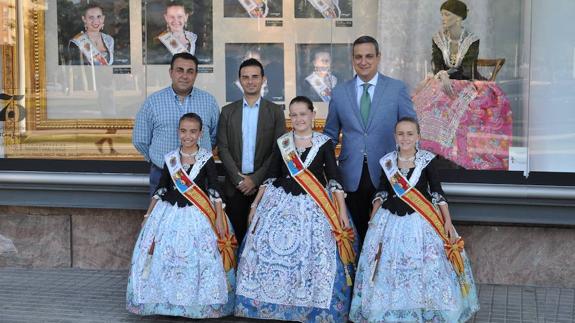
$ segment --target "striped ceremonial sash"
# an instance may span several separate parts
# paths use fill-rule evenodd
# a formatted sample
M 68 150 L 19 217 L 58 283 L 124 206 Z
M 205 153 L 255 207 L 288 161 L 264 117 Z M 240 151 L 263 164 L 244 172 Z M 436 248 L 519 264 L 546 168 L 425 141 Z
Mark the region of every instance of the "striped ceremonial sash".
M 345 268 L 348 286 L 351 286 L 351 279 L 347 267 L 355 262 L 355 253 L 353 249 L 354 233 L 352 228 L 343 228 L 339 220 L 339 206 L 336 200 L 332 200 L 327 191 L 316 178 L 312 172 L 305 168 L 299 156 L 296 152 L 294 143 L 290 133 L 284 135 L 277 140 L 284 161 L 291 175 L 296 181 L 316 203 L 324 213 L 334 235 L 341 260 Z
M 72 40 L 77 46 L 81 52 L 86 58 L 90 59 L 90 63 L 97 61 L 101 65 L 105 65 L 103 66 L 109 65 L 103 54 L 96 47 L 86 34 L 82 33 L 76 35 Z
M 226 272 L 235 267 L 236 263 L 235 254 L 234 250 L 239 246 L 235 236 L 230 231 L 225 213 L 223 214 L 224 218 L 224 234 L 220 236 L 216 228 L 217 213 L 207 194 L 197 185 L 193 181 L 184 170 L 181 165 L 178 151 L 169 154 L 165 157 L 172 180 L 175 186 L 181 194 L 204 214 L 209 221 L 214 232 L 218 238 L 217 242 L 219 250 L 221 254 L 224 266 Z
M 467 295 L 469 286 L 464 279 L 464 263 L 462 255 L 464 248 L 464 242 L 461 236 L 452 244 L 444 227 L 444 219 L 435 207 L 422 193 L 409 183 L 409 182 L 399 171 L 393 159 L 386 156 L 383 161 L 384 171 L 393 189 L 397 196 L 425 219 L 432 227 L 439 236 L 443 242 L 447 257 L 459 278 L 460 285 L 463 295 Z

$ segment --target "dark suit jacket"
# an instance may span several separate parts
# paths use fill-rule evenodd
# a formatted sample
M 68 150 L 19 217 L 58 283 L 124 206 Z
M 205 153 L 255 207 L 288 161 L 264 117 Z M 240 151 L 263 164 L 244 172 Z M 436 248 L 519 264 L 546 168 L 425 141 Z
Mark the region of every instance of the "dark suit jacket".
M 241 173 L 242 165 L 242 152 L 243 148 L 242 121 L 243 99 L 229 104 L 223 107 L 221 113 L 218 126 L 217 137 L 218 154 L 222 162 L 227 174 L 224 187 L 224 192 L 226 196 L 231 196 L 234 192 L 238 184 L 243 178 L 237 174 Z M 254 159 L 254 172 L 250 177 L 258 187 L 265 179 L 270 162 L 273 147 L 276 143 L 276 139 L 286 132 L 284 112 L 281 107 L 273 103 L 262 98 L 260 102 L 256 139 L 256 147 Z

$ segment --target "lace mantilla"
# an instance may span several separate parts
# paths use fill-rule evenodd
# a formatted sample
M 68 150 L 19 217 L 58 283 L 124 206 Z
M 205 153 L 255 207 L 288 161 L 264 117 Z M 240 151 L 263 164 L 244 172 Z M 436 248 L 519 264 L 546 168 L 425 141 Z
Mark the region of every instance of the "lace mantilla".
M 458 43 L 458 47 L 457 56 L 455 64 L 452 64 L 450 58 L 450 42 L 449 38 L 445 33 L 441 31 L 436 33 L 432 38 L 434 42 L 442 52 L 444 61 L 446 65 L 451 68 L 458 68 L 461 64 L 465 55 L 472 44 L 479 39 L 476 35 L 463 29 L 463 35 L 462 40 Z
M 414 162 L 415 168 L 410 178 L 409 177 L 409 182 L 412 186 L 416 186 L 423 170 L 431 161 L 436 155 L 426 150 L 419 149 L 416 153 L 416 158 Z
M 313 132 L 312 134 L 312 138 L 311 139 L 312 145 L 308 154 L 306 157 L 305 161 L 302 161 L 305 168 L 308 168 L 311 164 L 315 158 L 318 152 L 321 147 L 326 141 L 330 140 L 329 137 L 323 134 L 317 132 Z
M 194 180 L 208 160 L 212 157 L 212 153 L 204 148 L 200 148 L 195 158 L 196 161 L 192 167 L 192 170 L 191 170 L 189 175 L 190 179 Z
M 415 168 L 411 176 L 408 180 L 411 185 L 415 186 L 419 180 L 422 171 L 431 161 L 436 155 L 426 150 L 419 149 L 416 153 L 415 160 L 414 159 Z M 389 159 L 391 161 L 393 169 L 397 169 L 397 159 L 398 155 L 397 151 L 392 151 L 381 158 L 379 162 L 382 168 L 384 167 L 385 161 Z

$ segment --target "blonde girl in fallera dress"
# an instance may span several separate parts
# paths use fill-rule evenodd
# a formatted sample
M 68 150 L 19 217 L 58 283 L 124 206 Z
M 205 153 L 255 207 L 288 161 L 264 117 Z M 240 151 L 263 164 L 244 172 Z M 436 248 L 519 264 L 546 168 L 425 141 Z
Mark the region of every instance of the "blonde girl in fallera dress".
M 457 234 L 453 226 L 436 167 L 435 155 L 427 151 L 416 149 L 416 144 L 420 137 L 417 121 L 411 118 L 403 118 L 396 124 L 395 137 L 399 149 L 386 155 L 380 161 L 383 171 L 381 183 L 373 203 L 371 218 L 358 265 L 350 316 L 352 322 L 465 322 L 480 308 L 469 261 L 463 249 L 463 241 Z
M 290 102 L 289 111 L 294 131 L 285 134 L 279 138 L 272 154 L 268 178 L 260 188 L 250 211 L 248 232 L 244 239 L 238 271 L 235 315 L 244 317 L 305 322 L 347 322 L 350 302 L 352 277 L 357 245 L 345 205 L 343 189 L 340 182 L 332 143 L 326 135 L 312 131 L 314 114 L 312 102 L 306 97 L 296 97 Z
M 133 254 L 127 290 L 127 308 L 130 312 L 141 315 L 159 315 L 181 316 L 193 318 L 214 318 L 232 314 L 234 303 L 235 271 L 235 248 L 237 244 L 227 217 L 223 210 L 217 183 L 217 172 L 211 151 L 199 147 L 198 142 L 202 135 L 202 120 L 196 113 L 188 113 L 181 117 L 178 128 L 181 148 L 165 155 L 165 162 L 161 179 L 147 212 Z

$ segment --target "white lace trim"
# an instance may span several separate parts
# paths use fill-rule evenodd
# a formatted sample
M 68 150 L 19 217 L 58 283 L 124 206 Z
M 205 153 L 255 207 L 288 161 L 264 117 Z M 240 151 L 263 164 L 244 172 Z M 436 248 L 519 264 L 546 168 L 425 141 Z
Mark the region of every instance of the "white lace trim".
M 457 278 L 445 254 L 443 243 L 431 226 L 416 211 L 403 217 L 396 216 L 381 207 L 370 222 L 370 229 L 366 236 L 358 267 L 356 292 L 361 292 L 361 311 L 368 317 L 376 317 L 375 313 L 384 313 L 389 310 L 403 310 L 417 308 L 431 308 L 437 310 L 455 310 L 458 305 L 460 294 Z M 379 261 L 375 260 L 380 243 L 382 247 Z
M 443 205 L 447 204 L 447 202 L 444 196 L 437 192 L 431 192 L 429 189 L 429 192 L 428 192 L 432 198 L 432 204 L 437 205 Z
M 340 183 L 333 179 L 331 179 L 330 181 L 329 179 L 327 186 L 327 190 L 330 192 L 344 192 L 343 187 Z
M 416 157 L 414 162 L 415 168 L 410 178 L 409 177 L 409 182 L 412 186 L 416 186 L 423 170 L 431 161 L 436 155 L 426 150 L 419 149 L 416 153 Z
M 388 192 L 386 191 L 381 191 L 376 193 L 374 199 L 372 200 L 372 204 L 374 204 L 376 200 L 378 200 L 379 199 L 382 203 L 386 201 L 388 196 Z
M 312 144 L 312 145 L 308 154 L 306 157 L 305 161 L 302 161 L 305 168 L 308 168 L 311 164 L 315 158 L 319 150 L 324 143 L 330 139 L 329 137 L 323 134 L 317 132 L 313 132 L 311 140 Z
M 195 178 L 206 163 L 212 156 L 211 152 L 203 148 L 199 148 L 199 150 L 196 156 L 195 155 L 195 160 L 196 160 L 189 174 L 189 178 L 193 180 L 195 179 Z
M 280 187 L 269 186 L 259 204 L 245 240 L 245 245 L 238 268 L 236 293 L 258 301 L 291 306 L 316 307 L 326 309 L 330 306 L 337 267 L 337 248 L 330 226 L 321 210 L 310 196 L 304 194 L 296 196 L 287 193 Z
M 166 202 L 159 201 L 154 208 L 144 226 L 135 248 L 130 275 L 133 286 L 135 300 L 139 303 L 171 304 L 185 306 L 224 304 L 228 301 L 227 279 L 217 245 L 217 238 L 207 218 L 194 206 L 179 207 L 173 206 Z M 144 274 L 148 252 L 153 240 L 155 243 L 155 248 L 149 267 L 149 274 L 147 278 Z
M 459 43 L 457 55 L 456 62 L 455 64 L 451 64 L 450 57 L 450 43 L 449 39 L 446 34 L 442 31 L 437 32 L 432 38 L 435 43 L 441 51 L 445 63 L 447 67 L 454 68 L 458 68 L 461 64 L 465 55 L 472 44 L 479 39 L 476 35 L 463 29 L 463 39 Z

